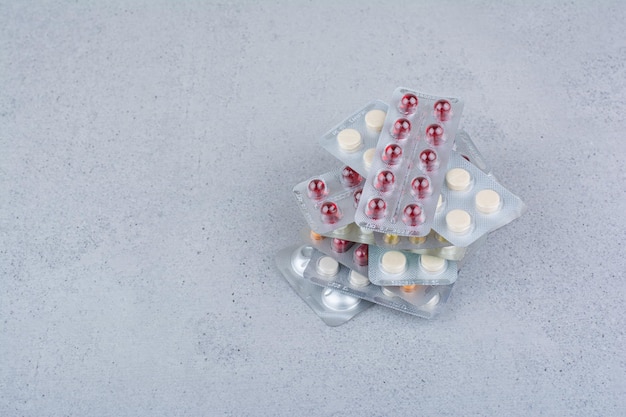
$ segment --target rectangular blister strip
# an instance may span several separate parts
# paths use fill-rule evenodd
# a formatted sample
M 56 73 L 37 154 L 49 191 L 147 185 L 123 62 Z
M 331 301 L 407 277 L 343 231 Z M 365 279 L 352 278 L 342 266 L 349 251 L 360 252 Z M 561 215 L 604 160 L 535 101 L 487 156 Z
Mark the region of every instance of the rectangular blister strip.
M 319 260 L 326 255 L 316 249 L 304 273 L 304 277 L 315 284 L 340 291 L 346 294 L 354 296 L 398 311 L 428 319 L 432 319 L 439 314 L 449 298 L 453 285 L 431 286 L 424 286 L 420 288 L 412 288 L 415 293 L 407 300 L 400 296 L 396 289 L 402 291 L 401 287 L 382 287 L 373 284 L 365 277 L 354 276 L 352 271 L 344 266 L 340 266 L 337 274 L 332 277 L 325 276 L 317 271 L 316 266 Z
M 403 236 L 374 232 L 375 245 L 388 249 L 407 250 L 421 250 L 440 249 L 449 246 L 451 246 L 449 242 L 439 238 L 436 232 L 432 231 L 426 236 Z
M 294 196 L 310 228 L 318 233 L 326 233 L 353 223 L 357 202 L 361 192 L 364 180 L 362 176 L 347 166 L 311 178 L 296 185 L 293 189 Z
M 322 234 L 326 237 L 335 237 L 348 240 L 355 242 L 370 244 L 375 244 L 375 240 L 373 232 L 370 230 L 361 228 L 357 225 L 354 222 L 341 228 Z
M 527 208 L 521 199 L 501 185 L 494 177 L 486 174 L 455 152 L 451 156 L 448 166 L 448 173 L 442 189 L 442 198 L 443 202 L 435 217 L 433 226 L 434 230 L 455 246 L 468 246 L 482 236 L 507 224 L 522 215 Z M 467 183 L 466 189 L 462 187 Z M 469 177 L 465 173 L 469 173 Z
M 324 304 L 325 288 L 313 284 L 308 280 L 303 278 L 302 274 L 313 252 L 313 248 L 306 245 L 296 245 L 280 250 L 276 256 L 276 265 L 286 280 L 292 288 L 319 317 L 329 326 L 338 326 L 348 321 L 359 313 L 372 306 L 372 303 L 365 300 L 354 301 L 353 307 L 348 309 L 339 310 L 331 308 Z
M 408 236 L 425 236 L 430 232 L 448 156 L 453 146 L 456 132 L 463 108 L 463 102 L 457 98 L 432 96 L 403 88 L 394 91 L 379 139 L 374 157 L 355 216 L 355 222 L 360 226 L 380 232 Z
M 388 108 L 387 104 L 379 100 L 374 100 L 322 136 L 319 140 L 321 146 L 338 159 L 365 177 L 368 172 L 368 160 L 371 164 L 370 158 L 376 147 L 382 126 Z
M 414 284 L 423 285 L 448 285 L 454 283 L 459 275 L 456 262 L 441 258 L 401 251 L 384 249 L 377 246 L 370 246 L 368 257 L 368 276 L 371 282 L 377 285 L 390 286 L 401 286 Z
M 368 249 L 369 245 L 340 238 L 330 238 L 319 235 L 314 237 L 309 234 L 306 230 L 302 230 L 301 236 L 316 249 L 333 258 L 341 264 L 366 276 L 368 275 Z

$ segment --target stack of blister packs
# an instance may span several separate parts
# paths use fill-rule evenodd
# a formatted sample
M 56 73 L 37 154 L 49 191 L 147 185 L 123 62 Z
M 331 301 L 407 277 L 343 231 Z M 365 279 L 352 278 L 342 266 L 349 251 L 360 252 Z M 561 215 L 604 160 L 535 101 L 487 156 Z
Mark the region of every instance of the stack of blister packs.
M 337 326 L 347 321 L 374 303 L 424 318 L 434 318 L 446 303 L 458 276 L 460 268 L 471 252 L 483 244 L 488 234 L 522 215 L 525 210 L 525 204 L 496 180 L 468 134 L 458 129 L 464 103 L 457 98 L 432 96 L 404 88 L 394 90 L 389 105 L 381 101 L 371 102 L 321 137 L 320 144 L 342 163 L 341 168 L 311 177 L 295 186 L 292 192 L 309 226 L 303 231 L 301 244 L 283 249 L 276 256 L 277 265 L 291 286 L 328 325 Z

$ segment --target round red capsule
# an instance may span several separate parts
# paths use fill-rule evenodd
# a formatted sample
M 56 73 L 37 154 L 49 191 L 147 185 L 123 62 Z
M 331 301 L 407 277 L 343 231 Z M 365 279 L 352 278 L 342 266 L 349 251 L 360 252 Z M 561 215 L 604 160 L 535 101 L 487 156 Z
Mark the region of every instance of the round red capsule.
M 349 187 L 353 187 L 361 183 L 363 179 L 362 176 L 355 171 L 351 167 L 347 166 L 342 169 L 342 181 L 345 186 Z
M 424 198 L 430 194 L 431 192 L 430 182 L 428 178 L 423 176 L 418 176 L 413 179 L 411 183 L 411 188 L 414 195 L 418 198 Z
M 445 141 L 444 131 L 443 127 L 437 124 L 432 124 L 426 128 L 426 139 L 431 146 L 437 146 Z
M 400 111 L 405 114 L 410 114 L 414 113 L 418 105 L 418 98 L 414 94 L 408 93 L 402 97 L 398 106 Z
M 423 215 L 421 207 L 417 204 L 409 204 L 404 208 L 403 213 L 403 219 L 404 223 L 410 226 L 417 226 L 423 223 Z
M 421 152 L 419 156 L 420 161 L 425 170 L 429 171 L 435 169 L 438 164 L 437 156 L 436 152 L 430 149 L 426 149 Z
M 357 207 L 359 203 L 362 193 L 363 189 L 361 188 L 360 188 L 356 190 L 353 195 L 354 201 L 354 207 Z
M 384 216 L 386 209 L 386 202 L 381 198 L 373 198 L 367 202 L 367 206 L 366 213 L 370 218 L 374 219 L 378 219 Z
M 327 194 L 327 190 L 326 185 L 324 181 L 320 179 L 314 179 L 309 182 L 308 187 L 308 194 L 310 198 L 315 199 L 321 199 Z
M 337 238 L 333 238 L 331 242 L 331 249 L 336 252 L 339 253 L 343 253 L 350 249 L 350 248 L 355 243 L 350 241 L 342 239 Z
M 400 161 L 402 154 L 402 148 L 398 145 L 394 144 L 390 144 L 385 147 L 382 157 L 382 160 L 386 163 L 390 165 L 395 165 Z
M 406 138 L 409 134 L 411 128 L 411 124 L 408 120 L 404 118 L 400 118 L 395 121 L 393 125 L 391 134 L 397 139 L 402 139 Z
M 374 187 L 378 190 L 382 192 L 386 192 L 392 189 L 395 181 L 395 176 L 391 171 L 387 170 L 383 170 L 378 173 L 374 181 Z
M 451 109 L 451 105 L 449 101 L 443 99 L 438 101 L 434 105 L 434 113 L 438 120 L 442 121 L 446 121 L 450 119 L 452 113 Z
M 368 264 L 368 245 L 366 244 L 362 244 L 356 248 L 354 252 L 353 257 L 354 263 L 360 266 L 364 266 Z
M 341 218 L 341 214 L 339 209 L 337 205 L 333 202 L 327 201 L 329 202 L 324 202 L 320 208 L 320 212 L 322 217 L 323 222 L 329 224 L 333 224 L 337 222 Z

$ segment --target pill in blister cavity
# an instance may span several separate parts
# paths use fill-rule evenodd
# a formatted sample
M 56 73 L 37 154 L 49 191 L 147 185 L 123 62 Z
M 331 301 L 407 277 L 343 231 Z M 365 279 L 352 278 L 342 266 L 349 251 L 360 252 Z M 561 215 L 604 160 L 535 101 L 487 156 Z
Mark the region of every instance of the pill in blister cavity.
M 426 171 L 431 171 L 437 168 L 438 164 L 437 156 L 436 152 L 430 149 L 425 149 L 420 153 L 419 158 L 421 163 L 423 167 Z
M 403 211 L 403 219 L 404 223 L 410 226 L 417 226 L 424 222 L 424 218 L 422 208 L 417 204 L 413 203 L 406 206 Z
M 364 266 L 368 264 L 368 245 L 366 244 L 362 244 L 356 248 L 354 252 L 353 257 L 354 263 L 360 266 Z
M 338 133 L 337 138 L 338 144 L 341 150 L 348 152 L 354 152 L 360 148 L 363 142 L 360 134 L 358 130 L 352 129 L 344 129 Z
M 390 165 L 395 165 L 400 162 L 402 155 L 402 148 L 398 145 L 394 144 L 390 144 L 385 147 L 384 152 L 382 156 L 382 160 L 386 163 Z
M 353 245 L 355 243 L 347 240 L 337 238 L 333 238 L 331 242 L 331 246 L 332 250 L 338 253 L 343 253 L 350 249 Z
M 353 195 L 354 201 L 354 206 L 357 207 L 359 203 L 362 193 L 362 188 L 360 188 L 355 191 Z
M 421 237 L 415 236 L 411 236 L 410 235 L 409 240 L 412 244 L 422 244 L 427 241 L 427 236 L 419 236 Z
M 378 190 L 382 192 L 386 192 L 392 189 L 395 181 L 395 177 L 393 173 L 388 170 L 383 170 L 385 171 L 380 171 L 377 175 L 375 180 L 374 187 Z
M 406 293 L 411 293 L 416 291 L 419 287 L 417 284 L 409 284 L 411 285 L 407 285 L 401 286 L 401 290 Z
M 339 263 L 334 259 L 328 256 L 324 256 L 319 259 L 316 266 L 316 269 L 319 274 L 327 277 L 331 277 L 336 275 L 339 270 Z
M 400 112 L 408 115 L 414 113 L 418 105 L 419 101 L 417 96 L 411 93 L 406 93 L 401 99 L 398 105 L 398 108 Z
M 311 229 L 309 236 L 310 234 L 310 238 L 315 241 L 319 241 L 324 239 L 324 235 L 323 237 L 322 235 L 317 233 L 312 230 Z
M 347 166 L 343 168 L 342 175 L 342 181 L 346 186 L 351 187 L 358 185 L 363 179 L 363 177 L 351 168 Z
M 324 181 L 320 179 L 314 179 L 309 182 L 308 187 L 308 194 L 310 198 L 315 199 L 320 199 L 327 195 L 327 190 L 326 185 Z
M 425 134 L 426 141 L 432 146 L 439 146 L 445 139 L 444 133 L 444 129 L 440 125 L 436 124 L 432 124 L 427 127 Z
M 418 198 L 424 198 L 430 195 L 431 191 L 430 182 L 428 178 L 423 176 L 419 176 L 412 179 L 411 185 L 412 193 Z
M 467 170 L 460 168 L 454 168 L 449 170 L 446 174 L 445 178 L 447 187 L 452 190 L 457 191 L 463 191 L 469 188 L 471 184 L 471 178 L 470 174 Z
M 386 233 L 386 234 L 383 235 L 383 241 L 386 243 L 390 245 L 396 245 L 399 243 L 400 239 L 399 235 Z
M 450 211 L 446 214 L 445 220 L 448 228 L 451 232 L 458 233 L 465 233 L 470 229 L 472 221 L 470 214 L 466 211 L 459 209 L 455 209 Z
M 320 212 L 322 217 L 323 222 L 329 224 L 333 224 L 337 222 L 341 219 L 341 213 L 337 205 L 333 202 L 327 201 L 322 204 L 320 208 Z
M 448 121 L 451 116 L 451 110 L 452 108 L 450 102 L 444 99 L 437 101 L 434 105 L 434 113 L 436 118 L 441 121 Z
M 368 111 L 365 116 L 365 121 L 367 128 L 371 130 L 376 132 L 380 132 L 383 126 L 386 115 L 385 111 L 377 109 Z
M 399 274 L 403 273 L 406 269 L 407 261 L 406 256 L 401 252 L 395 250 L 386 252 L 382 257 L 380 266 L 383 271 L 390 274 Z
M 411 125 L 410 121 L 404 118 L 400 118 L 395 121 L 393 125 L 391 133 L 393 137 L 400 140 L 406 138 L 409 134 L 411 129 Z
M 475 197 L 475 203 L 476 207 L 480 212 L 485 214 L 489 214 L 497 212 L 500 208 L 501 204 L 501 200 L 500 195 L 495 191 L 490 189 L 486 189 L 477 193 Z
M 368 171 L 371 167 L 376 151 L 376 148 L 370 148 L 363 153 L 363 162 L 365 167 Z
M 350 284 L 356 287 L 365 287 L 371 284 L 368 278 L 354 270 L 351 270 L 350 274 L 349 275 L 349 280 Z
M 438 293 L 430 299 L 425 305 L 431 307 L 437 305 L 440 301 L 440 296 Z
M 378 219 L 384 216 L 386 209 L 386 202 L 381 198 L 372 198 L 367 204 L 367 214 L 370 218 L 374 219 Z
M 384 286 L 381 286 L 380 288 L 382 293 L 386 296 L 392 298 L 396 296 L 395 293 L 388 288 Z
M 430 273 L 437 273 L 443 271 L 446 267 L 446 260 L 442 258 L 426 255 L 420 255 L 420 264 L 422 268 L 426 271 Z

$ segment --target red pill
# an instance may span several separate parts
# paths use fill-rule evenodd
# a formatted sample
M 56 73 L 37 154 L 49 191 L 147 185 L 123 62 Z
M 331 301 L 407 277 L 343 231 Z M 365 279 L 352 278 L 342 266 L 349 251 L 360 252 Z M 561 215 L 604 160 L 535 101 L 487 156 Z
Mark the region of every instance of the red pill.
M 408 120 L 404 118 L 400 118 L 395 121 L 393 125 L 391 134 L 397 139 L 402 139 L 406 138 L 409 134 L 411 128 L 411 124 Z
M 359 203 L 362 193 L 363 189 L 361 188 L 360 188 L 356 190 L 353 195 L 354 201 L 354 207 L 357 207 Z
M 361 183 L 363 179 L 362 176 L 355 171 L 349 166 L 344 166 L 342 173 L 342 181 L 345 186 L 349 187 L 353 187 Z
M 339 209 L 337 205 L 333 202 L 328 201 L 323 203 L 320 210 L 322 217 L 322 222 L 329 224 L 333 224 L 337 222 L 341 218 L 341 214 Z
M 410 226 L 417 226 L 423 223 L 423 215 L 421 207 L 417 204 L 409 204 L 404 208 L 403 213 L 403 219 L 404 223 Z
M 368 245 L 366 244 L 362 244 L 356 248 L 354 252 L 353 257 L 354 263 L 360 266 L 364 266 L 368 264 Z
M 431 124 L 426 130 L 426 139 L 431 146 L 437 146 L 445 141 L 444 130 L 441 125 L 435 124 Z
M 436 152 L 430 149 L 426 149 L 421 152 L 419 158 L 421 163 L 425 170 L 429 171 L 437 168 L 438 163 L 437 156 Z
M 320 199 L 324 197 L 327 193 L 326 185 L 324 181 L 320 179 L 314 179 L 309 182 L 308 187 L 308 194 L 310 198 L 315 199 Z
M 366 213 L 370 218 L 374 219 L 378 219 L 384 216 L 386 209 L 386 202 L 381 198 L 373 198 L 368 202 L 367 206 Z
M 414 113 L 418 105 L 418 98 L 414 94 L 408 93 L 401 98 L 398 108 L 401 112 L 408 115 Z
M 411 183 L 412 193 L 418 198 L 424 198 L 431 193 L 430 182 L 428 178 L 423 176 L 418 176 L 413 179 Z
M 446 121 L 450 119 L 452 113 L 451 108 L 451 104 L 446 100 L 438 100 L 434 105 L 434 113 L 438 120 L 442 121 Z
M 400 161 L 402 154 L 402 148 L 398 145 L 394 144 L 390 144 L 385 147 L 382 157 L 382 160 L 386 163 L 390 165 L 395 165 Z
M 395 181 L 395 177 L 393 173 L 387 170 L 383 170 L 378 173 L 375 179 L 374 183 L 374 187 L 378 190 L 382 192 L 386 192 L 392 189 Z
M 336 252 L 339 253 L 343 253 L 350 249 L 353 246 L 354 242 L 342 239 L 337 238 L 333 238 L 331 242 L 331 249 Z

